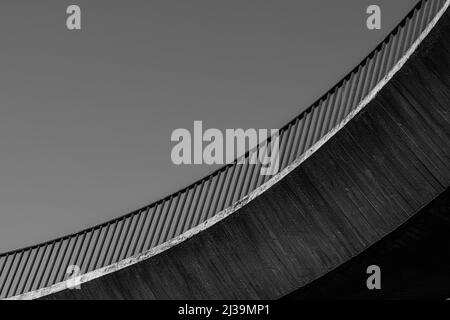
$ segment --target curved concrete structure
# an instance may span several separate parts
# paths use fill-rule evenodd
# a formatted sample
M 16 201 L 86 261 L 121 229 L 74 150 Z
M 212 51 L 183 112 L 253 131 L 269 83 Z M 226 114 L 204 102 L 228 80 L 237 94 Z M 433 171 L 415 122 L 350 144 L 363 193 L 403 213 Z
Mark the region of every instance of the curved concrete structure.
M 361 112 L 322 147 L 284 178 L 229 217 L 188 240 L 143 262 L 83 284 L 81 290 L 67 290 L 47 297 L 53 299 L 271 299 L 278 298 L 325 274 L 360 253 L 411 218 L 450 185 L 450 78 L 450 47 L 448 41 L 450 34 L 450 20 L 447 13 L 437 28 L 417 52 Z
M 450 122 L 449 117 L 450 85 L 449 32 L 448 1 L 422 1 L 379 47 L 335 87 L 310 108 L 282 129 L 280 154 L 282 171 L 272 179 L 260 179 L 257 169 L 233 164 L 188 188 L 157 203 L 119 219 L 67 237 L 0 256 L 0 294 L 15 298 L 118 299 L 272 299 L 281 297 L 329 272 L 365 250 L 401 225 L 447 188 L 450 182 Z M 82 290 L 65 290 L 67 282 L 59 282 L 66 266 L 78 262 L 88 270 L 81 278 Z M 187 199 L 188 211 L 182 210 Z

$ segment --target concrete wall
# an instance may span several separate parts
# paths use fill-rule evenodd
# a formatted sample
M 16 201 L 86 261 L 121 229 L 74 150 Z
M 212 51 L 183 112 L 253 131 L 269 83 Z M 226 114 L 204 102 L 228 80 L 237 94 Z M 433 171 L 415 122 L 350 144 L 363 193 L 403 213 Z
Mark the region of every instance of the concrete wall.
M 450 185 L 450 51 L 450 20 L 447 12 L 437 26 L 416 53 L 369 105 L 327 143 L 284 179 L 229 217 L 196 236 L 158 255 L 138 264 L 83 284 L 81 290 L 66 290 L 45 298 L 52 299 L 272 299 L 281 297 L 327 273 L 361 252 L 400 226 Z

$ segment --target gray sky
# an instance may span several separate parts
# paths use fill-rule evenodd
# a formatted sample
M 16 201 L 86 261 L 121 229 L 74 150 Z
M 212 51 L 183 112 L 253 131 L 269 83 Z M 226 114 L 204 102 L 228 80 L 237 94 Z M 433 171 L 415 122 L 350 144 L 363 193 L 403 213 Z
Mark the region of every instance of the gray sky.
M 170 162 L 171 132 L 177 128 L 192 128 L 193 120 L 202 120 L 205 128 L 278 128 L 299 113 L 333 85 L 374 48 L 413 6 L 417 0 L 304 0 L 300 1 L 266 0 L 145 0 L 47 1 L 1 0 L 0 8 L 0 252 L 48 240 L 119 216 L 174 192 L 215 169 L 207 166 L 175 166 Z M 82 9 L 82 32 L 73 32 L 65 29 L 66 6 L 77 3 Z M 367 31 L 365 10 L 369 4 L 382 6 L 382 31 Z

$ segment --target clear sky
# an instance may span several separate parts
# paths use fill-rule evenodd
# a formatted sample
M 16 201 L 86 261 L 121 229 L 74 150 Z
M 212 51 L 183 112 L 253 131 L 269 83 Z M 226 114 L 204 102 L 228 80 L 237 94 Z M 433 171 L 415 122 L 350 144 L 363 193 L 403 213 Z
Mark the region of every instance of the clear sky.
M 177 128 L 192 128 L 193 120 L 201 120 L 207 128 L 278 128 L 298 114 L 345 75 L 381 41 L 415 4 L 417 0 L 169 0 L 81 0 L 77 1 L 55 0 L 1 0 L 0 8 L 0 252 L 48 240 L 116 217 L 159 199 L 187 185 L 216 169 L 208 166 L 174 166 L 171 161 L 171 132 Z M 66 6 L 77 3 L 82 9 L 82 31 L 68 31 L 65 26 Z M 382 31 L 369 31 L 366 27 L 366 8 L 371 4 L 379 4 L 382 10 Z

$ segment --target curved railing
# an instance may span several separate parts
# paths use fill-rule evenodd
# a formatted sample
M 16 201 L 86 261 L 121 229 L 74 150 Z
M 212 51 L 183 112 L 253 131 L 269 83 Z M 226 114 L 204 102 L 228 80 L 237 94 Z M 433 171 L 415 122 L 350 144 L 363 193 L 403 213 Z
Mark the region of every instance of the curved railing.
M 260 175 L 261 164 L 248 161 L 244 164 L 239 164 L 235 161 L 176 193 L 145 207 L 113 220 L 71 235 L 26 248 L 6 253 L 0 255 L 0 298 L 5 298 L 47 287 L 67 279 L 67 268 L 71 265 L 79 266 L 83 274 L 101 268 L 146 251 L 172 239 L 197 226 L 232 205 L 269 180 L 270 176 Z M 445 0 L 422 0 L 415 7 L 389 35 L 354 69 L 342 80 L 306 110 L 279 130 L 279 149 L 280 171 L 301 156 L 324 137 L 328 132 L 340 124 L 344 118 L 356 108 L 361 100 L 385 77 L 388 72 L 403 56 L 445 3 Z M 272 143 L 269 138 L 266 149 L 259 145 L 260 150 L 269 150 Z M 247 152 L 246 159 L 257 154 Z

